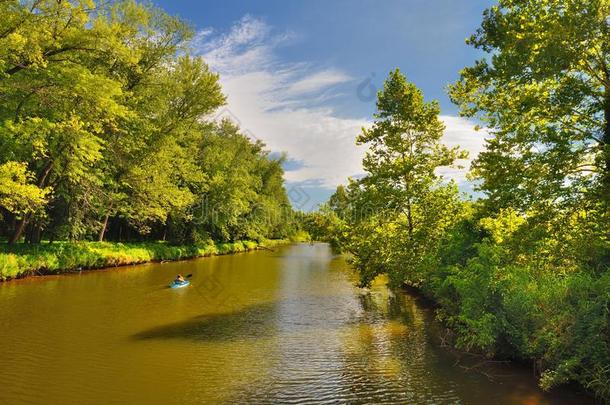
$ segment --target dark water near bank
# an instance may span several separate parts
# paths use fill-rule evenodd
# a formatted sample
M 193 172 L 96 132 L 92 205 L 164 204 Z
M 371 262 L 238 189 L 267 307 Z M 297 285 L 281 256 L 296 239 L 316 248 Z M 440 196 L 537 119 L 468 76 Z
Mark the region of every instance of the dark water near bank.
M 263 251 L 173 263 L 157 264 L 49 278 L 30 279 L 0 284 L 0 404 L 38 403 L 43 404 L 295 403 L 576 404 L 589 403 L 590 399 L 570 390 L 546 395 L 538 389 L 529 369 L 496 364 L 480 365 L 477 359 L 461 359 L 434 344 L 434 325 L 431 312 L 407 294 L 391 294 L 380 282 L 366 296 L 353 286 L 354 278 L 342 257 L 333 256 L 325 244 L 288 246 L 273 252 Z M 177 291 L 165 287 L 177 272 L 193 273 L 192 286 Z

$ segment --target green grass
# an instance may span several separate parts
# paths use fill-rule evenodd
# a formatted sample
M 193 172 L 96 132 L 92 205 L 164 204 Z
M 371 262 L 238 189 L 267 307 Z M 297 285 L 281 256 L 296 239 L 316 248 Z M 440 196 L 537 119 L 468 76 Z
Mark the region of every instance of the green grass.
M 217 243 L 195 246 L 196 245 L 176 246 L 161 242 L 124 243 L 106 242 L 55 242 L 51 244 L 23 244 L 9 245 L 5 243 L 0 244 L 0 281 L 35 275 L 58 274 L 90 269 L 137 264 L 146 262 L 180 260 L 192 258 L 241 252 L 288 243 L 284 240 L 269 240 L 261 243 L 254 241 L 244 241 Z

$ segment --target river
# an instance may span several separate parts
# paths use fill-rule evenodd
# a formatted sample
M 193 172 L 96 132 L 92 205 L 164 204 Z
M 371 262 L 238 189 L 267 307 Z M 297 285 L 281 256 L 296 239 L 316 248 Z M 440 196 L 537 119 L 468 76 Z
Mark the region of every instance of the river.
M 547 394 L 538 389 L 530 369 L 514 365 L 487 363 L 438 347 L 432 311 L 409 294 L 389 292 L 382 283 L 375 284 L 368 295 L 354 287 L 355 277 L 343 257 L 333 255 L 326 244 L 298 244 L 265 251 L 160 264 L 151 264 L 53 277 L 30 278 L 0 284 L 0 404 L 125 404 L 292 403 L 577 404 L 590 403 L 591 399 L 568 389 Z M 191 287 L 173 290 L 166 287 L 176 273 L 193 274 Z

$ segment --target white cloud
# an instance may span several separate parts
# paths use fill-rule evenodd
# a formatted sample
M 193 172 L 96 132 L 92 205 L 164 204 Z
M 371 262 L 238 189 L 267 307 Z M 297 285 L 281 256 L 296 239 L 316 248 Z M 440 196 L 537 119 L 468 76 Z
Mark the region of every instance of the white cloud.
M 368 118 L 347 118 L 338 116 L 331 108 L 319 106 L 332 95 L 334 86 L 354 80 L 348 74 L 337 69 L 319 69 L 308 63 L 282 63 L 276 56 L 278 47 L 287 44 L 294 38 L 294 34 L 274 34 L 272 28 L 260 20 L 247 16 L 236 23 L 228 33 L 218 35 L 211 30 L 201 31 L 196 37 L 194 44 L 211 68 L 220 73 L 223 90 L 227 96 L 230 113 L 247 133 L 264 141 L 270 150 L 287 152 L 290 158 L 305 163 L 295 170 L 287 171 L 285 177 L 287 181 L 315 183 L 322 187 L 333 188 L 346 181 L 348 177 L 362 174 L 361 160 L 364 154 L 364 148 L 355 145 L 355 139 L 363 126 L 369 125 Z M 460 144 L 474 156 L 482 149 L 482 136 L 474 132 L 472 123 L 462 118 L 450 116 L 442 116 L 447 127 L 445 140 L 449 145 Z M 447 169 L 443 173 L 459 182 L 463 181 L 466 170 Z
M 270 72 L 252 72 L 223 80 L 223 87 L 228 96 L 228 104 L 230 109 L 238 118 L 242 126 L 250 131 L 254 136 L 263 140 L 271 150 L 287 152 L 291 158 L 305 163 L 303 167 L 293 171 L 286 172 L 286 180 L 296 182 L 321 178 L 323 186 L 331 188 L 345 181 L 348 176 L 361 172 L 362 148 L 355 147 L 355 138 L 362 126 L 367 124 L 364 119 L 349 119 L 336 117 L 330 109 L 304 107 L 285 101 L 287 97 L 281 77 Z
M 262 139 L 272 151 L 286 151 L 291 158 L 305 163 L 301 168 L 286 172 L 286 180 L 296 182 L 316 180 L 324 187 L 333 188 L 350 176 L 362 171 L 360 164 L 363 152 L 353 143 L 362 126 L 367 124 L 365 119 L 338 117 L 332 109 L 312 106 L 317 105 L 325 98 L 324 92 L 333 86 L 353 80 L 346 73 L 336 69 L 317 69 L 306 63 L 282 63 L 276 60 L 274 50 L 295 36 L 288 34 L 272 35 L 270 27 L 260 20 L 247 16 L 242 19 L 226 34 L 210 38 L 210 30 L 198 35 L 194 43 L 212 69 L 220 73 L 222 86 L 227 97 L 229 110 L 243 128 L 255 137 Z
M 329 86 L 349 81 L 353 79 L 344 73 L 336 70 L 326 70 L 316 73 L 315 73 L 300 79 L 291 85 L 288 90 L 292 93 L 298 94 L 303 93 L 308 93 L 323 90 Z
M 442 168 L 438 170 L 438 173 L 446 177 L 454 180 L 459 184 L 463 184 L 467 181 L 466 176 L 471 163 L 478 154 L 484 150 L 484 142 L 487 132 L 483 129 L 476 131 L 474 123 L 466 118 L 454 116 L 440 116 L 446 127 L 443 139 L 443 142 L 450 147 L 460 146 L 464 150 L 469 151 L 469 158 L 458 162 L 464 169 L 452 168 Z
M 239 75 L 259 70 L 271 70 L 275 68 L 273 51 L 275 47 L 290 41 L 294 37 L 289 33 L 278 35 L 271 35 L 271 27 L 261 20 L 246 15 L 232 27 L 228 33 L 213 35 L 214 31 L 210 29 L 205 29 L 198 32 L 193 41 L 193 47 L 203 55 L 209 65 L 215 70 L 225 75 Z

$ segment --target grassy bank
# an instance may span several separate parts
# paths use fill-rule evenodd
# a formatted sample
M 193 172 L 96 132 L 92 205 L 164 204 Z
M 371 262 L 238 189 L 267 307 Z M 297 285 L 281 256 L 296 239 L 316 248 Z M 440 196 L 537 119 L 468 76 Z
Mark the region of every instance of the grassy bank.
M 18 244 L 10 246 L 6 244 L 0 245 L 0 281 L 36 275 L 56 274 L 67 273 L 82 270 L 129 265 L 149 262 L 179 260 L 191 258 L 242 252 L 263 248 L 267 248 L 291 242 L 287 240 L 268 240 L 263 242 L 247 241 L 228 242 L 224 243 L 214 242 L 204 245 L 188 245 L 178 246 L 160 242 L 125 243 L 105 242 L 55 242 L 51 244 Z

